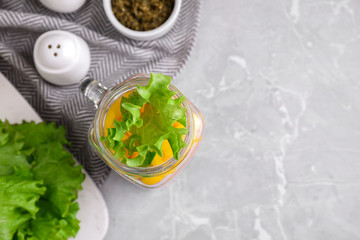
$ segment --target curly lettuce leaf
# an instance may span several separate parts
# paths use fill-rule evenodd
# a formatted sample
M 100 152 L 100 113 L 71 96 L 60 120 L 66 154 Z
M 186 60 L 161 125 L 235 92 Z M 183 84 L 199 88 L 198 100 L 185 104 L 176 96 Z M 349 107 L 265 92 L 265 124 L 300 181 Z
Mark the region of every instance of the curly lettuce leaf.
M 43 181 L 39 180 L 35 180 L 29 168 L 19 167 L 21 168 L 15 167 L 13 174 L 5 176 L 0 176 L 0 239 L 11 239 L 21 226 L 25 224 L 30 220 L 34 218 L 39 209 L 39 208 L 36 204 L 41 196 L 45 193 L 46 188 L 42 185 Z
M 58 240 L 62 240 L 67 239 L 71 236 L 75 236 L 79 229 L 79 220 L 76 219 L 76 214 L 79 209 L 78 203 L 72 203 L 70 207 L 70 213 L 66 217 L 62 217 L 60 213 L 56 207 L 52 203 L 47 201 L 41 198 L 38 204 L 40 209 L 36 216 L 36 218 L 30 221 L 29 224 L 25 225 L 18 231 L 16 235 L 18 240 L 41 240 L 45 239 Z
M 0 121 L 0 239 L 37 240 L 49 239 L 64 240 L 76 235 L 79 229 L 79 221 L 75 218 L 80 206 L 75 202 L 77 195 L 77 191 L 81 189 L 81 184 L 85 176 L 81 170 L 81 166 L 75 166 L 75 162 L 70 153 L 64 149 L 63 145 L 68 143 L 65 137 L 65 129 L 61 127 L 57 128 L 54 123 L 50 124 L 43 123 L 37 124 L 33 122 L 24 122 L 18 125 L 12 125 L 7 122 Z
M 35 164 L 32 170 L 36 179 L 42 179 L 47 189 L 44 197 L 60 209 L 61 215 L 65 217 L 68 214 L 70 206 L 75 199 L 77 199 L 77 191 L 82 189 L 81 184 L 86 176 L 81 172 L 82 167 L 79 165 L 75 167 L 75 162 L 71 154 L 63 148 L 63 144 L 67 143 L 65 135 L 65 128 L 61 127 L 57 128 L 54 123 L 48 124 L 44 123 L 36 124 L 32 122 L 27 124 L 17 125 L 15 127 L 20 133 L 24 135 L 24 147 L 27 148 L 36 148 L 35 149 L 32 155 L 35 160 Z
M 123 97 L 121 100 L 121 105 L 120 110 L 122 114 L 122 121 L 114 120 L 114 128 L 108 129 L 108 135 L 104 139 L 107 146 L 114 150 L 116 156 L 129 166 L 134 167 L 143 167 L 150 166 L 156 154 L 163 156 L 161 147 L 164 140 L 170 141 L 169 142 L 175 159 L 179 159 L 179 153 L 182 148 L 186 147 L 186 143 L 183 140 L 183 136 L 188 133 L 188 129 L 184 128 L 177 128 L 173 127 L 174 122 L 179 122 L 186 127 L 186 109 L 180 105 L 185 101 L 185 97 L 173 98 L 177 93 L 168 89 L 171 82 L 171 77 L 161 74 L 152 73 L 147 86 L 137 86 L 137 90 L 130 94 L 129 98 Z M 130 135 L 127 139 L 123 141 L 126 132 Z M 129 157 L 134 153 L 138 153 L 136 157 Z M 143 108 L 143 112 L 139 111 Z
M 14 166 L 19 166 L 29 168 L 31 167 L 29 154 L 33 151 L 26 150 L 28 151 L 23 151 L 24 144 L 23 139 L 25 138 L 19 132 L 14 129 L 14 127 L 6 121 L 4 122 L 0 121 L 0 175 L 11 175 L 14 171 Z

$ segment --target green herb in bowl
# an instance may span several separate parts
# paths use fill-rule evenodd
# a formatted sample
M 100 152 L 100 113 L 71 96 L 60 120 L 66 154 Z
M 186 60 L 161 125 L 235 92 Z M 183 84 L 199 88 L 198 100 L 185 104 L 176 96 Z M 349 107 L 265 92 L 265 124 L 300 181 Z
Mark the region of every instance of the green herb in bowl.
M 112 0 L 112 9 L 116 18 L 126 27 L 138 31 L 146 31 L 154 29 L 158 27 L 164 23 L 170 16 L 173 10 L 174 6 L 174 0 Z

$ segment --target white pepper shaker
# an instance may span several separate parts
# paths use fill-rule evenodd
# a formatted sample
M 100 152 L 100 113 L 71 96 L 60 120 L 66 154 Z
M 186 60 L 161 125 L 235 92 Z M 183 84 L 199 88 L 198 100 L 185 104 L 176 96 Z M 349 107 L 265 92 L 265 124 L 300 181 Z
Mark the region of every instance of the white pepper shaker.
M 39 0 L 42 4 L 51 10 L 62 13 L 68 13 L 73 12 L 77 10 L 82 6 L 83 6 L 86 1 L 87 0 Z
M 35 43 L 33 55 L 36 69 L 43 78 L 51 83 L 58 85 L 68 85 L 77 83 L 84 78 L 88 71 L 90 66 L 90 51 L 86 42 L 78 36 L 69 32 L 59 30 L 55 30 L 44 33 L 40 36 Z

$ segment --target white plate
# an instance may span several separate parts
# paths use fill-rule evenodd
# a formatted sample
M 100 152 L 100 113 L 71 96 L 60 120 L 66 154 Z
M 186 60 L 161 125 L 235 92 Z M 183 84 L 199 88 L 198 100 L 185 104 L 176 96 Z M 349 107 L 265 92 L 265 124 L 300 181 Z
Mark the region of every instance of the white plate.
M 100 192 L 88 174 L 86 172 L 86 178 L 82 185 L 83 189 L 79 192 L 78 199 L 80 209 L 77 215 L 80 221 L 80 229 L 75 239 L 76 240 L 102 240 L 105 236 L 108 226 L 109 219 L 106 204 Z M 11 84 L 0 72 L 0 119 L 4 120 L 5 119 L 12 123 L 20 123 L 24 120 L 30 121 L 41 122 L 42 121 L 38 114 L 36 113 L 28 103 Z

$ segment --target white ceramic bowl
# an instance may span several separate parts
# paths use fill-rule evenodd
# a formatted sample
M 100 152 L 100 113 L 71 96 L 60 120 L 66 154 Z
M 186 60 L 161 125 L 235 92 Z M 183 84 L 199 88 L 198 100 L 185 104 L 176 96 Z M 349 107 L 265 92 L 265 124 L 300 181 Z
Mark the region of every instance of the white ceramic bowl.
M 90 51 L 86 42 L 78 36 L 69 32 L 58 30 L 54 30 L 42 34 L 36 41 L 33 54 L 35 66 L 40 75 L 46 80 L 57 85 L 68 85 L 78 83 L 87 73 L 90 66 Z
M 182 0 L 174 0 L 174 7 L 172 12 L 169 18 L 163 24 L 156 28 L 152 30 L 146 31 L 139 31 L 133 30 L 122 25 L 119 21 L 115 16 L 112 10 L 111 0 L 103 0 L 105 12 L 109 20 L 116 29 L 122 34 L 129 38 L 136 40 L 152 40 L 160 37 L 167 33 L 171 29 L 175 23 L 180 11 Z

